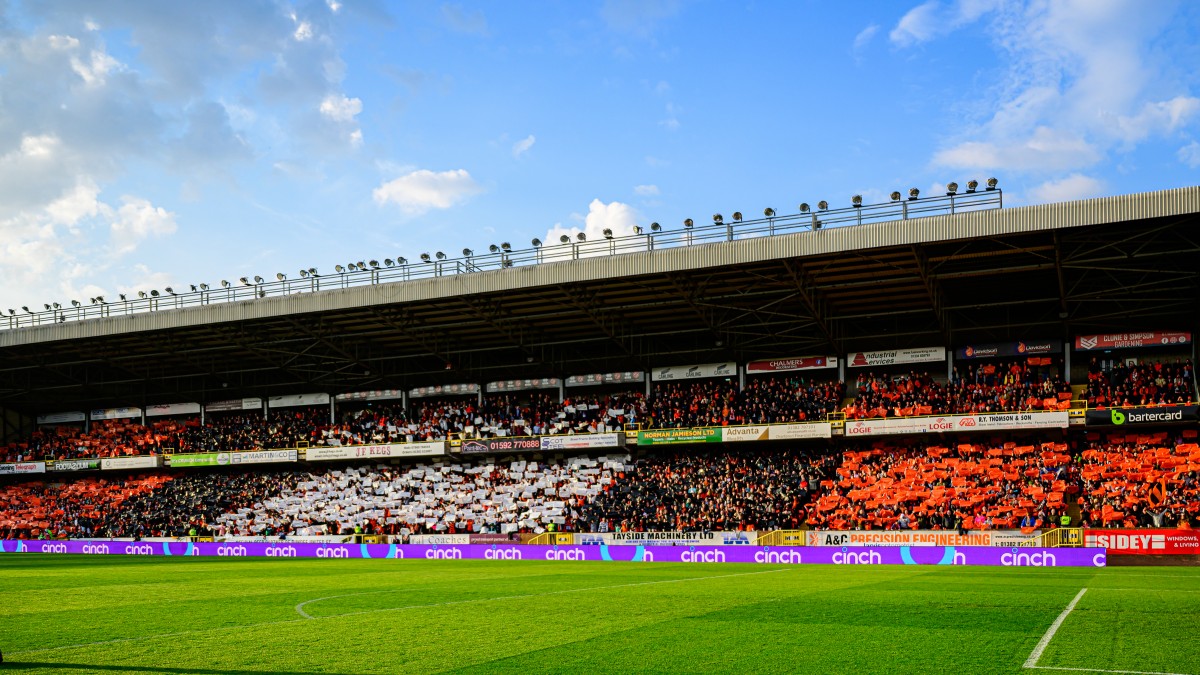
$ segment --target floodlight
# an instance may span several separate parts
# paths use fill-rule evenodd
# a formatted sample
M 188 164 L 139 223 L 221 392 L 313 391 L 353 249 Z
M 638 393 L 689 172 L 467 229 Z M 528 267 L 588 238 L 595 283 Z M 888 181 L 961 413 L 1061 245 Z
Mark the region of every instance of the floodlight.
M 403 258 L 402 256 L 397 258 L 397 264 L 402 265 L 402 266 L 407 264 L 408 260 L 404 257 Z
M 776 213 L 774 209 L 770 207 L 764 208 L 764 216 L 769 218 L 774 217 Z
M 507 242 L 503 242 L 499 245 L 504 252 L 509 252 L 513 249 L 511 243 Z
M 276 275 L 277 281 L 282 281 L 286 280 L 286 275 L 283 273 L 277 273 Z
M 799 209 L 801 213 L 806 213 L 810 211 L 810 206 L 806 203 L 802 203 L 799 205 Z
M 491 244 L 489 247 L 489 251 L 492 253 L 498 253 L 500 250 L 499 246 L 495 244 Z
M 128 300 L 127 299 L 125 294 L 119 294 L 119 296 L 120 300 L 124 301 Z
M 147 297 L 147 295 L 145 291 L 138 291 L 138 298 L 143 299 Z M 46 308 L 49 309 L 49 307 Z
M 660 232 L 662 228 L 662 226 L 657 222 L 652 222 L 650 227 L 653 232 Z
M 684 226 L 687 228 L 691 228 L 694 224 L 693 220 L 689 218 L 683 221 Z
M 635 225 L 634 224 L 633 229 L 635 235 L 639 235 L 643 233 L 643 228 L 639 225 Z
M 230 282 L 226 280 L 222 280 L 221 283 L 222 287 L 227 288 L 229 288 L 231 284 Z
M 891 200 L 894 201 L 898 201 L 900 200 L 902 196 L 900 192 L 898 191 L 893 191 L 890 195 Z
M 469 258 L 473 255 L 473 251 L 472 250 L 468 248 L 464 248 L 462 252 L 464 256 Z
M 299 276 L 302 278 L 307 278 L 309 273 L 305 270 L 301 269 L 299 272 Z
M 10 315 L 11 316 L 16 314 L 15 310 L 10 308 L 8 311 Z
M 307 270 L 310 276 L 319 276 L 317 267 L 312 267 Z
M 60 309 L 61 307 L 61 305 L 59 303 L 55 302 L 56 303 L 52 303 L 54 309 Z
M 823 211 L 828 209 L 828 203 L 826 200 L 822 200 L 818 202 L 818 209 Z
M 974 193 L 978 186 L 978 181 L 974 180 L 970 180 L 967 184 L 967 193 Z
M 80 306 L 80 302 L 77 300 L 71 300 L 72 307 L 73 306 L 78 308 Z
M 378 260 L 371 260 L 370 259 L 369 264 L 372 269 L 378 269 L 380 268 L 380 264 Z
M 395 266 L 395 262 L 393 259 L 389 258 L 385 258 L 384 263 L 385 267 L 391 268 Z
M 343 266 L 339 264 L 335 266 L 335 270 L 340 274 L 344 274 L 346 270 L 344 266 Z
M 734 212 L 732 217 L 735 222 L 741 222 L 743 218 L 742 213 L 739 211 L 735 211 L 737 212 Z
M 359 261 L 356 265 L 359 270 L 365 270 L 366 266 L 365 262 L 363 261 Z
M 712 218 L 713 218 L 713 222 L 716 224 L 720 224 L 723 222 L 723 218 L 721 214 L 714 214 Z
M 28 313 L 32 314 L 34 312 L 27 307 L 29 306 L 22 306 L 22 310 Z
M 153 297 L 159 297 L 160 293 L 156 290 L 151 290 L 149 294 Z
M 948 196 L 952 196 L 956 194 L 959 186 L 956 182 L 950 182 L 946 187 Z
M 611 229 L 609 228 L 605 228 L 602 233 L 605 238 L 608 239 L 612 239 L 613 237 L 613 233 Z
M 909 190 L 909 200 L 914 200 L 918 199 L 920 193 L 919 189 L 914 187 Z
M 244 285 L 248 286 L 252 285 L 248 278 L 249 277 L 243 277 L 239 278 L 239 280 Z
M 430 254 L 426 253 L 421 253 L 420 255 L 420 259 L 424 262 L 430 262 L 431 258 Z
M 435 255 L 438 260 L 443 260 L 447 257 L 445 253 L 440 251 L 437 251 Z
M 853 207 L 858 208 L 862 207 L 862 202 L 863 200 L 861 195 L 854 195 L 851 200 Z
M 198 288 L 202 291 L 206 291 L 209 289 L 209 285 L 206 283 L 201 283 Z
M 570 242 L 570 236 L 565 234 L 560 237 L 560 242 L 564 244 L 566 244 Z
M 541 247 L 543 243 L 541 239 L 536 237 L 531 240 L 531 242 L 532 246 L 536 248 Z
M 168 294 L 175 295 L 175 290 L 174 292 L 173 287 L 166 287 L 165 290 Z
M 264 278 L 258 275 L 254 275 L 254 282 L 255 280 L 256 284 L 260 284 L 264 282 Z
M 587 241 L 586 240 L 586 233 L 584 232 L 581 232 L 577 233 L 576 238 L 581 242 Z
M 190 284 L 190 288 L 192 292 L 197 292 L 198 289 L 196 284 Z
M 987 179 L 986 186 L 987 184 L 987 190 L 995 190 L 998 184 L 998 180 L 993 177 Z

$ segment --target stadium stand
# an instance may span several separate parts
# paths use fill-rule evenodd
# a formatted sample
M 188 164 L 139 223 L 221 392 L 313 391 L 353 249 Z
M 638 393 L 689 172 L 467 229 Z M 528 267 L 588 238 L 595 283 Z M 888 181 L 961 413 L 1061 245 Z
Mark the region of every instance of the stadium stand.
M 1087 448 L 1080 454 L 1080 474 L 1082 481 L 1082 519 L 1086 525 L 1094 527 L 1191 527 L 1200 515 L 1200 447 L 1197 443 L 1197 431 L 1191 428 L 1177 435 L 1166 432 L 1147 434 L 1089 434 Z
M 1119 364 L 1105 368 L 1098 359 L 1093 358 L 1089 366 L 1086 399 L 1089 407 L 1129 406 L 1163 404 L 1189 404 L 1195 402 L 1194 370 L 1191 360 L 1167 362 L 1157 361 L 1132 365 Z
M 139 530 L 113 529 L 111 522 L 124 520 L 145 523 L 154 522 L 154 516 L 141 508 L 140 497 L 150 494 L 162 494 L 165 486 L 172 485 L 173 476 L 165 474 L 152 474 L 133 477 L 108 479 L 96 478 L 83 478 L 64 483 L 51 484 L 44 481 L 30 481 L 0 487 L 0 536 L 6 539 L 31 538 L 51 532 L 59 536 L 79 537 L 132 535 Z

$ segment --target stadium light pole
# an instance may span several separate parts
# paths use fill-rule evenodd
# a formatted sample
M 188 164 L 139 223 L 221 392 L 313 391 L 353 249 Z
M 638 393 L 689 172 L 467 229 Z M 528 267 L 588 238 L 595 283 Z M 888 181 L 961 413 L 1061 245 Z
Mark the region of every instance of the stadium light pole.
M 689 247 L 693 242 L 692 228 L 694 223 L 691 218 L 686 218 L 683 222 L 686 232 L 686 243 Z
M 774 220 L 776 213 L 774 209 L 770 207 L 764 208 L 764 215 L 768 220 L 768 232 L 769 236 L 774 236 Z

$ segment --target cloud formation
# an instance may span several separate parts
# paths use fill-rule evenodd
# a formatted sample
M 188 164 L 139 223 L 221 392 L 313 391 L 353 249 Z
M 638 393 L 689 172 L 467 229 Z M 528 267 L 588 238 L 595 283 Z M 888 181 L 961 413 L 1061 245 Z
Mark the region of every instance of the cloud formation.
M 536 141 L 535 136 L 531 134 L 525 138 L 520 140 L 513 144 L 512 149 L 512 155 L 514 158 L 518 158 L 531 149 L 534 145 Z
M 374 201 L 380 205 L 393 204 L 409 215 L 419 215 L 433 209 L 447 209 L 480 192 L 481 188 L 465 169 L 461 169 L 438 172 L 420 169 L 383 183 L 373 191 Z

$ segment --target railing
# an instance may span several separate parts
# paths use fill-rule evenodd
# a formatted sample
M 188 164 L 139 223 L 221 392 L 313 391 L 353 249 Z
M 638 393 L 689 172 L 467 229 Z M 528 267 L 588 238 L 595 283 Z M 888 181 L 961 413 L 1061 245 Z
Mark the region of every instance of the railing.
M 1050 548 L 1065 547 L 1082 547 L 1084 542 L 1083 528 L 1058 528 L 1048 530 L 1038 535 L 1033 536 L 1019 545 L 1026 547 Z
M 825 209 L 745 220 L 716 221 L 708 225 L 685 226 L 683 230 L 656 229 L 657 222 L 647 231 L 589 241 L 569 238 L 566 242 L 545 242 L 523 250 L 496 245 L 487 253 L 450 257 L 443 253 L 423 254 L 419 261 L 391 260 L 352 263 L 334 273 L 318 273 L 314 267 L 301 271 L 300 278 L 290 279 L 280 273 L 274 281 L 258 277 L 243 277 L 235 281 L 224 280 L 216 286 L 196 285 L 183 292 L 172 290 L 140 292 L 138 298 L 92 298 L 88 303 L 72 300 L 69 305 L 43 304 L 44 310 L 26 306 L 0 315 L 0 329 L 11 329 L 257 299 L 439 277 L 586 258 L 670 249 L 695 245 L 781 235 L 832 227 L 859 225 L 1002 208 L 1002 190 L 988 190 L 839 209 Z
M 759 534 L 756 540 L 756 545 L 761 546 L 802 546 L 806 544 L 806 531 L 800 530 L 777 530 Z

